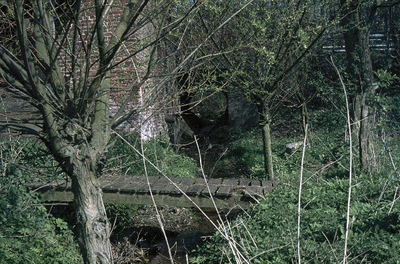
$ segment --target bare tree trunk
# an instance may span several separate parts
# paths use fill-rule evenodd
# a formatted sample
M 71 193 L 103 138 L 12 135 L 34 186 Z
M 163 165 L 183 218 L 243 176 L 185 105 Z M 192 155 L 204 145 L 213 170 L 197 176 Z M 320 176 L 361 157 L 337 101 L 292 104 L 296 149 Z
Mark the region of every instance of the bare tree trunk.
M 359 151 L 360 167 L 365 170 L 371 169 L 376 166 L 375 153 L 374 155 L 373 132 L 372 128 L 375 122 L 374 118 L 374 114 L 369 111 L 369 107 L 366 102 L 366 93 L 357 96 L 355 104 L 357 112 L 355 111 L 357 115 L 355 119 L 358 124 L 358 137 Z
M 262 132 L 263 148 L 264 166 L 266 177 L 269 181 L 274 179 L 273 167 L 272 154 L 271 133 L 270 124 L 271 126 L 271 118 L 268 106 L 264 103 L 260 110 L 261 124 L 260 122 Z
M 112 263 L 112 255 L 110 239 L 110 227 L 102 197 L 101 181 L 100 177 L 102 172 L 103 162 L 102 158 L 108 143 L 108 135 L 104 136 L 102 142 L 89 141 L 89 134 L 80 134 L 82 140 L 70 142 L 70 138 L 79 133 L 67 127 L 64 136 L 66 139 L 59 141 L 61 144 L 53 144 L 52 148 L 62 168 L 71 179 L 72 183 L 72 190 L 74 194 L 74 204 L 76 209 L 78 240 L 82 255 L 85 263 L 95 264 Z
M 74 200 L 76 208 L 78 229 L 79 233 L 80 245 L 85 263 L 112 263 L 112 257 L 110 239 L 110 225 L 106 213 L 102 197 L 101 182 L 90 169 L 88 165 L 80 163 L 81 168 L 77 168 L 79 175 L 75 174 L 72 178 L 72 189 L 74 193 Z
M 374 126 L 374 114 L 370 109 L 366 99 L 368 94 L 374 94 L 374 89 L 373 85 L 374 79 L 371 55 L 369 44 L 370 23 L 373 23 L 368 18 L 372 18 L 377 9 L 372 6 L 370 7 L 361 5 L 358 0 L 352 0 L 347 7 L 345 15 L 341 22 L 344 32 L 343 36 L 345 41 L 345 45 L 348 63 L 347 68 L 349 75 L 349 80 L 356 92 L 352 99 L 353 107 L 353 122 L 355 126 L 353 130 L 353 138 L 358 141 L 359 160 L 361 169 L 365 170 L 369 170 L 376 165 L 374 152 L 373 135 L 372 127 Z M 363 12 L 365 13 L 368 19 L 364 19 Z M 344 5 L 344 0 L 341 1 Z

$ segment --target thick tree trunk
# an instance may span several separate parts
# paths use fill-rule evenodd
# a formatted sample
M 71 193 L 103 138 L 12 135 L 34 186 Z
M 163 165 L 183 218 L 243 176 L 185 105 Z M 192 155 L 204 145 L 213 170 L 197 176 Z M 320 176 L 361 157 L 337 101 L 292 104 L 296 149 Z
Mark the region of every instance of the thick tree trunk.
M 271 180 L 275 179 L 274 178 L 273 167 L 272 154 L 271 133 L 270 124 L 271 126 L 271 118 L 270 113 L 268 108 L 269 107 L 264 104 L 260 109 L 261 123 L 260 122 L 262 132 L 263 148 L 264 166 L 266 177 L 266 179 Z
M 371 21 L 362 17 L 362 7 L 357 0 L 351 1 L 341 22 L 344 29 L 344 34 L 345 46 L 347 57 L 347 71 L 349 75 L 349 82 L 354 86 L 355 94 L 351 100 L 353 104 L 353 123 L 355 124 L 353 129 L 354 139 L 358 141 L 359 160 L 361 169 L 365 170 L 369 170 L 376 165 L 373 140 L 373 128 L 375 120 L 374 116 L 369 107 L 366 99 L 369 94 L 374 94 L 374 89 L 373 85 L 374 79 L 372 64 L 371 53 L 369 45 L 369 30 Z M 377 10 L 371 7 L 370 12 L 374 12 Z M 368 17 L 373 17 L 374 13 L 370 13 Z M 344 5 L 344 0 L 341 1 Z
M 80 177 L 72 180 L 72 187 L 74 191 L 76 210 L 78 222 L 79 237 L 81 245 L 82 253 L 85 263 L 92 263 L 90 264 L 100 263 L 104 264 L 108 263 L 112 263 L 112 259 L 110 239 L 110 225 L 106 213 L 102 197 L 102 191 L 99 185 L 96 181 L 93 181 L 94 177 L 89 177 Z M 91 172 L 86 172 L 91 174 Z
M 363 93 L 356 96 L 354 106 L 355 106 L 354 113 L 354 117 L 357 128 L 357 135 L 359 150 L 358 148 L 359 153 L 360 167 L 364 170 L 368 170 L 376 166 L 376 161 L 374 152 L 373 135 L 373 131 L 372 129 L 375 122 L 373 113 L 370 112 L 368 106 L 365 101 L 366 101 L 366 95 L 367 94 Z
M 87 153 L 95 153 L 86 146 L 81 148 L 74 146 L 75 154 L 68 158 L 68 162 L 64 164 L 66 170 L 72 181 L 72 190 L 74 194 L 74 203 L 76 208 L 77 218 L 77 224 L 78 238 L 83 258 L 86 264 L 99 264 L 112 263 L 112 256 L 110 240 L 110 225 L 106 213 L 102 197 L 101 181 L 98 174 L 99 172 L 97 159 Z

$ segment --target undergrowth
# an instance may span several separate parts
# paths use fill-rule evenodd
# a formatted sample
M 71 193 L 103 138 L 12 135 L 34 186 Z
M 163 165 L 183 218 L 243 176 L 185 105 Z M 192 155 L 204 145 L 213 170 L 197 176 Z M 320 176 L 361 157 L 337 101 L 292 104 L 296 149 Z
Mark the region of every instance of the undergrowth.
M 33 181 L 48 181 L 59 180 L 65 177 L 58 164 L 40 142 L 32 138 L 14 138 L 13 140 L 3 141 L 0 146 L 1 169 L 0 184 L 0 263 L 83 263 L 70 226 L 62 218 L 53 217 L 41 203 L 39 195 L 34 192 L 28 192 L 22 184 Z M 144 153 L 147 159 L 154 164 L 164 173 L 169 176 L 190 177 L 195 177 L 197 173 L 194 160 L 176 154 L 164 138 L 144 143 Z M 109 163 L 104 172 L 116 175 L 144 175 L 143 161 L 141 156 L 127 144 L 117 139 L 114 144 L 109 150 L 107 156 Z M 122 229 L 141 206 L 129 205 L 112 205 L 106 205 L 107 212 L 116 229 Z M 137 149 L 141 149 L 140 144 L 134 136 L 127 136 L 128 141 Z M 149 175 L 160 175 L 149 163 L 147 164 Z
M 26 175 L 26 181 L 45 181 L 62 180 L 65 176 L 58 164 L 51 155 L 44 145 L 39 141 L 32 138 L 18 138 L 14 140 L 3 142 L 4 147 L 2 151 L 5 156 L 9 155 L 12 147 L 12 151 L 18 154 L 18 162 L 9 160 L 10 165 L 17 171 L 24 169 L 29 172 Z M 164 138 L 158 138 L 144 143 L 144 154 L 147 160 L 154 164 L 166 175 L 180 177 L 197 177 L 196 161 L 189 157 L 176 154 L 170 145 L 168 140 Z M 107 164 L 103 174 L 126 175 L 145 175 L 142 156 L 139 154 L 141 151 L 140 141 L 133 134 L 124 136 L 131 146 L 117 137 L 113 138 L 111 146 L 106 154 Z M 147 163 L 148 174 L 153 176 L 161 174 L 154 167 Z M 135 151 L 132 147 L 139 151 L 139 153 Z
M 298 263 L 297 254 L 297 242 L 298 200 L 301 150 L 290 154 L 285 151 L 285 144 L 301 140 L 301 138 L 278 138 L 273 141 L 274 169 L 280 184 L 276 189 L 264 197 L 251 213 L 242 216 L 225 226 L 230 229 L 222 233 L 231 234 L 232 240 L 236 243 L 235 247 L 217 231 L 206 245 L 196 251 L 190 263 Z M 311 131 L 305 155 L 301 218 L 301 262 L 306 263 L 341 263 L 343 258 L 344 239 L 346 224 L 346 211 L 348 195 L 348 184 L 349 144 L 345 130 L 340 127 L 332 128 L 325 128 L 315 131 Z M 400 251 L 400 206 L 398 202 L 400 181 L 398 167 L 400 160 L 396 150 L 400 149 L 398 137 L 384 138 L 376 138 L 375 152 L 377 156 L 377 164 L 374 171 L 363 173 L 357 169 L 358 164 L 354 165 L 355 174 L 353 183 L 350 212 L 351 220 L 351 228 L 348 241 L 349 263 L 399 263 Z M 228 159 L 240 158 L 243 166 L 248 166 L 253 173 L 251 177 L 260 177 L 262 172 L 261 138 L 252 131 L 233 144 L 234 155 Z
M 143 148 L 144 156 L 166 175 L 172 177 L 197 177 L 196 161 L 191 158 L 175 153 L 167 138 L 158 138 L 144 143 Z M 145 175 L 143 160 L 142 158 L 141 143 L 139 139 L 135 135 L 131 134 L 132 135 L 125 135 L 124 138 L 129 144 L 117 137 L 112 138 L 113 145 L 107 153 L 108 165 L 105 171 L 107 173 L 126 175 Z M 148 163 L 146 163 L 148 175 L 155 176 L 161 174 L 153 166 Z
M 346 140 L 344 130 L 336 128 L 328 131 L 324 128 L 313 132 L 307 145 L 306 170 L 311 174 L 320 175 L 329 171 L 330 174 L 337 174 L 343 173 L 343 164 L 348 164 L 348 158 L 346 155 L 348 148 L 348 143 Z M 262 139 L 259 130 L 254 130 L 249 132 L 243 133 L 239 139 L 233 142 L 231 151 L 223 161 L 225 163 L 236 162 L 248 170 L 250 178 L 263 179 L 265 176 L 263 161 Z M 293 153 L 288 153 L 285 146 L 290 143 L 302 141 L 301 137 L 293 137 L 289 138 L 283 137 L 281 138 L 274 138 L 272 144 L 272 154 L 275 177 L 280 179 L 280 181 L 285 181 L 290 180 L 293 175 L 298 175 L 300 170 L 299 167 L 301 156 L 301 148 Z
M 4 142 L 0 144 L 1 162 L 0 189 L 0 263 L 7 263 L 82 263 L 78 247 L 74 240 L 73 235 L 66 222 L 59 218 L 52 217 L 44 206 L 40 204 L 40 200 L 37 194 L 33 192 L 27 192 L 25 187 L 22 184 L 28 180 L 32 173 L 32 169 L 29 165 L 25 163 L 22 147 L 27 146 L 16 142 Z
M 220 234 L 216 233 L 206 246 L 198 250 L 197 257 L 193 258 L 193 263 L 245 263 L 244 258 L 251 263 L 296 263 L 297 222 L 298 182 L 293 178 L 291 186 L 282 185 L 265 197 L 255 208 L 250 217 L 242 216 L 231 223 L 229 232 L 239 246 L 243 259 L 239 261 L 235 259 L 226 240 Z M 348 263 L 397 263 L 400 256 L 400 240 L 399 236 L 400 226 L 400 206 L 397 200 L 400 181 L 397 173 L 393 172 L 389 175 L 380 174 L 373 178 L 365 174 L 357 175 L 353 190 L 351 212 L 352 221 L 349 244 L 350 257 Z M 301 255 L 303 263 L 341 263 L 345 230 L 348 181 L 345 177 L 338 177 L 318 181 L 314 178 L 307 181 L 303 186 L 302 204 L 301 245 Z

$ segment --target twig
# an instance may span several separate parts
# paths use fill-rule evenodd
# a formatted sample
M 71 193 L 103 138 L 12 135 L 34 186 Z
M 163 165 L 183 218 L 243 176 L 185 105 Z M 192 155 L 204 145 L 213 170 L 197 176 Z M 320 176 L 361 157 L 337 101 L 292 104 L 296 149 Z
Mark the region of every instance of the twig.
M 225 231 L 214 223 L 210 218 L 200 207 L 200 206 L 193 201 L 176 183 L 167 176 L 154 164 L 148 159 L 146 158 L 142 152 L 138 150 L 123 137 L 117 132 L 114 130 L 111 132 L 117 136 L 130 147 L 137 153 L 141 156 L 143 160 L 144 160 L 153 167 L 176 188 L 178 189 L 180 193 L 192 203 L 203 215 L 226 240 L 229 241 L 234 244 L 234 248 L 237 245 L 241 246 L 237 243 L 237 242 L 230 238 L 230 236 L 226 234 L 226 231 Z M 240 251 L 236 251 L 243 259 L 246 263 L 250 263 L 249 261 L 244 258 Z M 148 185 L 150 186 L 149 182 L 147 177 Z M 152 190 L 149 188 L 150 192 Z M 153 196 L 152 199 L 154 199 Z
M 306 147 L 307 139 L 308 124 L 306 124 L 305 129 L 305 133 L 304 137 L 302 154 L 300 176 L 299 184 L 298 203 L 298 214 L 297 233 L 297 249 L 298 259 L 298 263 L 301 264 L 301 257 L 300 242 L 301 222 L 301 198 L 303 181 L 304 161 Z
M 392 156 L 391 151 L 388 147 L 386 143 L 386 141 L 384 137 L 384 135 L 383 135 L 380 137 L 383 143 L 384 147 L 384 148 L 387 152 L 389 156 L 391 163 L 395 171 L 397 171 L 397 168 L 395 164 Z
M 353 156 L 352 151 L 352 134 L 351 125 L 350 112 L 348 99 L 345 85 L 342 78 L 340 73 L 333 60 L 332 55 L 331 57 L 331 62 L 337 73 L 342 86 L 345 97 L 346 105 L 347 118 L 347 122 L 349 134 L 349 145 L 350 143 L 349 150 L 350 159 L 349 162 L 349 183 L 348 196 L 347 205 L 346 222 L 345 239 L 343 259 L 343 264 L 347 264 L 347 250 L 349 233 L 350 225 L 350 209 L 351 203 L 352 181 L 352 176 L 353 178 L 352 171 Z
M 222 230 L 225 233 L 224 236 L 228 243 L 234 256 L 237 263 L 241 263 L 240 259 L 243 259 L 245 262 L 250 264 L 244 257 L 237 248 L 236 246 L 238 243 L 232 239 L 231 240 L 232 235 L 227 234 L 227 227 L 226 227 L 218 210 L 218 208 L 212 195 L 208 184 L 207 181 L 202 162 L 201 154 L 199 145 L 196 136 L 194 136 L 195 142 L 198 150 L 200 167 L 202 174 L 204 180 L 207 188 L 208 193 L 210 193 L 210 197 L 214 207 L 217 213 L 222 229 L 220 232 L 222 235 Z M 229 230 L 231 230 L 230 227 Z
M 339 261 L 336 255 L 331 243 L 328 238 L 323 231 L 322 233 L 326 240 L 329 246 L 330 247 L 333 254 L 337 262 L 339 262 Z
M 174 260 L 172 255 L 171 248 L 169 244 L 168 238 L 164 228 L 164 225 L 161 219 L 160 213 L 158 209 L 157 205 L 155 201 L 154 196 L 151 189 L 151 184 L 150 184 L 147 170 L 146 161 L 144 153 L 143 140 L 141 140 L 141 148 L 143 164 L 146 178 L 147 183 L 152 201 L 155 208 L 157 220 L 159 224 L 165 240 L 168 251 L 170 262 L 171 260 L 171 264 L 174 264 Z
M 228 150 L 228 148 L 227 148 L 223 151 L 222 155 L 221 153 L 220 155 L 216 161 L 210 173 L 210 178 L 213 174 L 215 169 L 221 158 L 225 156 Z
M 391 204 L 390 211 L 389 209 L 388 216 L 390 214 L 395 202 L 398 198 L 396 199 L 398 188 L 397 186 L 396 188 L 393 200 Z

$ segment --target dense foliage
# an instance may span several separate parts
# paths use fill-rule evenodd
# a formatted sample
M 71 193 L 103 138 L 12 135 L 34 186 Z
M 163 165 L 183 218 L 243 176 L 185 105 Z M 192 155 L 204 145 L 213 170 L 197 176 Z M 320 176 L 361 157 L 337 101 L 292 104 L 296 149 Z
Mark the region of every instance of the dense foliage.
M 83 263 L 77 245 L 74 240 L 73 235 L 66 222 L 61 219 L 53 217 L 47 213 L 47 209 L 42 205 L 40 205 L 40 200 L 37 194 L 32 192 L 27 192 L 25 187 L 21 184 L 29 180 L 29 176 L 32 172 L 29 167 L 20 166 L 25 162 L 17 156 L 20 145 L 16 142 L 2 142 L 1 149 L 2 158 L 0 182 L 0 257 L 1 263 L 41 263 L 45 264 L 50 263 Z
M 303 263 L 341 263 L 343 259 L 344 238 L 346 222 L 346 210 L 348 195 L 348 179 L 349 147 L 344 124 L 339 118 L 331 117 L 339 121 L 330 124 L 325 121 L 326 112 L 313 111 L 313 125 L 319 129 L 309 132 L 309 144 L 305 153 L 301 214 L 301 257 Z M 207 244 L 196 252 L 197 256 L 191 260 L 195 263 L 245 263 L 244 258 L 251 263 L 297 263 L 297 234 L 299 181 L 301 158 L 301 149 L 294 153 L 286 153 L 285 144 L 290 142 L 299 141 L 300 137 L 294 138 L 277 138 L 273 142 L 275 168 L 280 179 L 280 186 L 262 200 L 249 215 L 245 214 L 225 227 L 230 227 L 226 231 L 236 243 L 236 249 L 232 249 L 232 244 L 223 236 L 218 231 Z M 368 174 L 357 171 L 353 183 L 350 212 L 351 228 L 348 245 L 349 253 L 349 263 L 397 263 L 400 253 L 400 206 L 398 202 L 398 187 L 400 183 L 396 166 L 400 160 L 397 155 L 390 155 L 390 150 L 399 149 L 399 139 L 395 137 L 382 144 L 377 144 L 375 149 L 380 162 L 380 171 L 372 174 Z M 247 133 L 233 144 L 232 154 L 228 160 L 239 159 L 243 166 L 248 166 L 251 177 L 261 176 L 260 136 L 253 133 Z M 396 131 L 397 118 L 392 120 L 391 132 Z
M 352 220 L 349 244 L 350 258 L 352 263 L 396 263 L 400 255 L 400 240 L 399 236 L 400 226 L 400 207 L 395 198 L 399 181 L 395 173 L 372 178 L 367 175 L 359 175 L 353 191 L 351 214 Z M 296 263 L 297 241 L 297 215 L 298 187 L 285 185 L 279 188 L 266 197 L 255 209 L 250 218 L 240 218 L 229 225 L 232 227 L 230 231 L 244 257 L 252 263 Z M 344 232 L 346 220 L 346 211 L 348 180 L 344 178 L 334 178 L 328 180 L 320 181 L 310 180 L 303 187 L 301 223 L 301 253 L 302 261 L 306 263 L 341 263 L 343 254 Z M 199 251 L 199 256 L 194 259 L 195 263 L 228 263 L 228 259 L 233 262 L 234 257 L 226 240 L 220 234 L 216 234 L 210 242 Z

